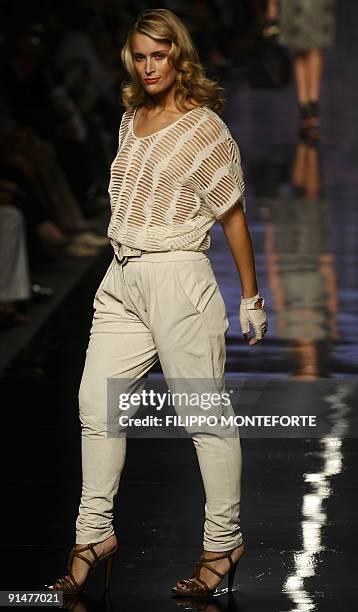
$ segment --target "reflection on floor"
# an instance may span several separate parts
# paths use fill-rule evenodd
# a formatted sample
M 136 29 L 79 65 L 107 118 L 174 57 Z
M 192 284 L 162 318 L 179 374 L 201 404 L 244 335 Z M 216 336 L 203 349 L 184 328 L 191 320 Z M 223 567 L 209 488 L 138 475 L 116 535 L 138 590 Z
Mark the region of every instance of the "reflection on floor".
M 355 173 L 347 161 L 347 184 L 343 193 L 339 194 L 340 177 L 346 161 L 343 152 L 340 160 L 336 159 L 338 178 L 335 185 L 332 175 L 325 176 L 326 157 L 325 133 L 323 129 L 323 142 L 317 148 L 300 141 L 287 143 L 285 139 L 280 140 L 280 132 L 272 134 L 272 148 L 267 150 L 268 142 L 258 154 L 249 142 L 253 135 L 245 120 L 242 128 L 233 121 L 232 130 L 240 144 L 248 188 L 247 218 L 254 244 L 258 282 L 269 316 L 269 330 L 262 345 L 250 349 L 243 343 L 237 315 L 240 290 L 238 276 L 221 228 L 215 225 L 210 255 L 228 310 L 230 325 L 228 336 L 228 371 L 241 372 L 247 375 L 270 375 L 308 379 L 335 376 L 354 376 L 358 371 L 356 330 L 358 322 L 355 306 L 358 278 L 354 272 L 357 250 L 355 235 L 358 219 L 355 197 L 347 197 L 350 181 L 354 187 Z M 245 109 L 253 95 L 249 90 L 240 92 L 239 104 Z M 255 103 L 252 110 L 258 123 L 266 120 Z M 324 127 L 329 136 L 329 114 Z
M 120 543 L 110 600 L 102 600 L 103 568 L 95 569 L 84 598 L 67 604 L 75 610 L 120 610 L 153 612 L 176 610 L 295 612 L 351 611 L 356 600 L 355 569 L 357 565 L 355 505 L 357 445 L 348 432 L 355 408 L 357 363 L 357 265 L 358 191 L 356 168 L 358 139 L 354 130 L 358 105 L 351 83 L 355 82 L 354 61 L 341 70 L 342 59 L 349 56 L 338 48 L 328 59 L 322 106 L 322 141 L 317 149 L 296 140 L 297 115 L 293 87 L 283 91 L 261 92 L 231 87 L 226 119 L 241 148 L 248 188 L 248 219 L 254 243 L 260 291 L 265 296 L 270 325 L 264 342 L 251 348 L 242 342 L 237 314 L 240 295 L 238 277 L 220 226 L 215 228 L 210 256 L 228 309 L 230 328 L 228 335 L 228 373 L 252 380 L 266 380 L 301 386 L 302 394 L 314 388 L 336 414 L 328 438 L 244 438 L 242 522 L 248 551 L 240 564 L 234 598 L 229 602 L 225 594 L 206 604 L 171 600 L 170 588 L 178 577 L 190 576 L 200 552 L 204 498 L 194 450 L 190 440 L 129 440 L 127 461 L 119 492 L 115 527 Z M 3 461 L 9 479 L 3 501 L 3 589 L 39 589 L 65 571 L 65 559 L 73 541 L 81 483 L 80 436 L 76 396 L 86 348 L 94 290 L 103 272 L 95 269 L 86 276 L 46 330 L 48 351 L 46 371 L 30 377 L 14 372 L 2 380 L 1 393 L 8 409 L 3 411 L 3 431 L 7 433 L 11 449 Z M 273 406 L 261 404 L 261 413 L 270 414 Z

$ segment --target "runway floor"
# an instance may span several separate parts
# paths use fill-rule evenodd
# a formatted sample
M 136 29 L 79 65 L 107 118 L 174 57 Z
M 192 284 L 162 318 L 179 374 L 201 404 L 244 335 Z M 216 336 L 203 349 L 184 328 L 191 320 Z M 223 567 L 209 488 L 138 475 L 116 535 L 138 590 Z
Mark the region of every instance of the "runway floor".
M 328 435 L 266 437 L 242 435 L 243 460 L 242 525 L 248 551 L 238 569 L 234 595 L 230 603 L 225 593 L 202 607 L 172 599 L 169 590 L 177 578 L 190 576 L 201 550 L 204 497 L 193 445 L 189 439 L 129 439 L 127 460 L 116 507 L 115 527 L 121 547 L 115 562 L 111 601 L 102 600 L 103 567 L 93 573 L 85 596 L 73 609 L 141 612 L 200 609 L 208 611 L 267 612 L 351 612 L 356 605 L 357 525 L 354 508 L 357 501 L 357 429 L 354 421 L 357 404 L 358 280 L 357 269 L 358 189 L 358 135 L 356 131 L 358 108 L 354 54 L 346 55 L 350 39 L 344 40 L 340 29 L 340 46 L 328 53 L 322 97 L 322 137 L 318 150 L 305 150 L 297 141 L 297 110 L 293 85 L 282 91 L 256 91 L 230 83 L 226 121 L 240 146 L 247 183 L 247 216 L 254 244 L 260 292 L 265 296 L 270 328 L 262 344 L 249 348 L 241 338 L 237 313 L 240 296 L 239 280 L 221 228 L 216 225 L 209 254 L 227 307 L 230 324 L 227 340 L 227 371 L 251 392 L 260 390 L 255 404 L 262 414 L 273 414 L 273 396 L 291 410 L 292 403 L 327 417 Z M 81 481 L 80 430 L 77 409 L 77 395 L 91 320 L 93 294 L 111 257 L 109 250 L 78 284 L 27 349 L 46 352 L 46 369 L 37 375 L 11 372 L 0 381 L 3 403 L 3 465 L 8 479 L 2 498 L 2 589 L 36 590 L 65 572 L 66 555 L 73 544 Z M 304 158 L 304 180 L 309 179 L 310 195 L 296 189 L 292 177 Z

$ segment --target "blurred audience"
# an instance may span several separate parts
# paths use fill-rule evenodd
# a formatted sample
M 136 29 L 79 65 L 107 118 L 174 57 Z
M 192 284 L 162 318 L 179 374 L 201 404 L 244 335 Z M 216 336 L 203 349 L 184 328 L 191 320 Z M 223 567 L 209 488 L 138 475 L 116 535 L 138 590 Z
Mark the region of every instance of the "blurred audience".
M 27 315 L 21 312 L 20 305 L 25 301 L 29 300 L 31 293 L 31 288 L 28 264 L 25 225 L 22 213 L 13 203 L 13 193 L 11 188 L 3 182 L 0 185 L 0 310 L 0 328 L 9 324 L 27 322 Z
M 25 7 L 16 0 L 0 10 L 0 69 L 3 87 L 0 96 L 0 169 L 1 203 L 0 224 L 1 256 L 8 259 L 1 265 L 0 282 L 0 310 L 19 310 L 14 304 L 29 300 L 33 291 L 31 276 L 43 262 L 55 269 L 57 261 L 65 257 L 94 257 L 109 240 L 98 231 L 105 226 L 104 216 L 109 215 L 108 188 L 109 167 L 117 147 L 118 128 L 123 110 L 120 104 L 120 85 L 126 76 L 119 53 L 129 31 L 139 13 L 157 4 L 134 0 L 64 0 L 59 3 L 31 2 Z M 199 50 L 200 57 L 210 75 L 220 79 L 232 76 L 241 78 L 246 69 L 240 71 L 255 44 L 254 27 L 258 0 L 196 0 L 190 1 L 164 0 L 161 5 L 175 12 L 187 25 Z M 19 317 L 9 315 L 6 320 L 15 322 Z M 9 270 L 13 270 L 13 280 L 16 290 L 11 284 Z M 42 295 L 51 295 L 51 288 L 45 288 Z
M 31 301 L 33 294 L 52 296 L 52 290 L 31 281 L 31 271 L 44 262 L 55 265 L 56 260 L 65 257 L 94 257 L 108 242 L 107 236 L 97 234 L 97 215 L 103 215 L 108 208 L 106 181 L 109 161 L 115 148 L 116 132 L 120 116 L 118 96 L 114 87 L 115 73 L 104 67 L 86 30 L 89 25 L 85 8 L 71 12 L 73 23 L 70 29 L 68 20 L 48 13 L 38 22 L 36 13 L 19 17 L 15 2 L 2 24 L 0 34 L 2 56 L 0 68 L 3 86 L 0 97 L 0 312 L 1 326 L 26 322 L 28 317 L 23 306 Z M 109 109 L 113 117 L 110 124 L 100 116 Z

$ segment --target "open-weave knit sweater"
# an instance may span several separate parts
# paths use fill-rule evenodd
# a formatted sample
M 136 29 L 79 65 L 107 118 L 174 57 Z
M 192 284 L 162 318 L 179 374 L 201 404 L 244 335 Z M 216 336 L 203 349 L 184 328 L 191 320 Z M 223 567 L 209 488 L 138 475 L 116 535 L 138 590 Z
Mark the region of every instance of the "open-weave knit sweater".
M 171 124 L 148 136 L 140 138 L 134 135 L 133 124 L 136 108 L 124 112 L 119 129 L 119 144 L 117 154 L 111 166 L 109 193 L 112 213 L 108 231 L 108 235 L 115 250 L 121 244 L 146 251 L 192 250 L 205 252 L 210 246 L 210 229 L 218 218 L 240 201 L 245 212 L 244 183 L 239 148 L 224 121 L 210 108 L 203 106 L 192 109 Z

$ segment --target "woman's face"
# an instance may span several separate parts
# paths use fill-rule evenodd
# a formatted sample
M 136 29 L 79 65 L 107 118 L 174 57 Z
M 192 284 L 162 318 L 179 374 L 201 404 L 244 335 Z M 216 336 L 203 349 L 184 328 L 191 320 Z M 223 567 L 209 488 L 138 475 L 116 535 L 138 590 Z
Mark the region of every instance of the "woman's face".
M 132 53 L 135 69 L 145 91 L 150 95 L 162 94 L 172 86 L 176 79 L 177 72 L 168 62 L 168 54 L 171 48 L 171 44 L 167 42 L 162 42 L 140 33 L 135 33 L 132 38 Z M 151 82 L 146 79 L 156 79 Z

